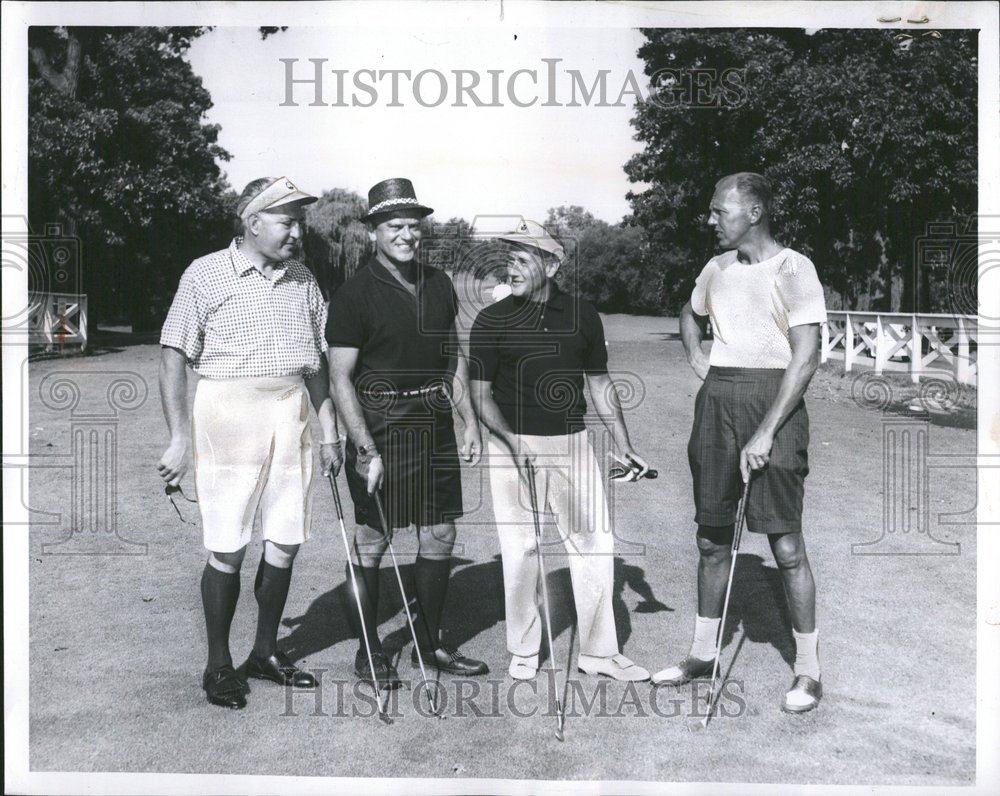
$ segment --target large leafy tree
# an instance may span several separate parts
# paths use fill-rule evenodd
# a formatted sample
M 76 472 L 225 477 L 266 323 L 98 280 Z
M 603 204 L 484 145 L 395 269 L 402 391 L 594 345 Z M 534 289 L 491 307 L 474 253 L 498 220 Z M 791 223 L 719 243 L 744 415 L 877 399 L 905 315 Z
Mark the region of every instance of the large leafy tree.
M 183 56 L 194 39 L 204 32 L 204 28 L 33 28 L 29 32 L 31 75 L 29 90 L 29 222 L 37 233 L 53 222 L 81 240 L 81 283 L 73 288 L 89 295 L 91 322 L 127 313 L 136 330 L 156 328 L 182 268 L 196 256 L 224 245 L 230 233 L 229 213 L 234 198 L 218 166 L 230 156 L 218 143 L 218 126 L 205 123 L 205 114 L 212 104 L 208 93 Z
M 713 241 L 704 223 L 715 179 L 736 171 L 758 171 L 770 177 L 776 189 L 776 226 L 779 239 L 812 257 L 834 302 L 857 308 L 920 310 L 946 309 L 943 268 L 916 267 L 915 244 L 934 222 L 963 222 L 976 213 L 977 127 L 977 47 L 974 32 L 952 30 L 910 38 L 882 30 L 746 30 L 697 31 L 648 29 L 639 52 L 649 76 L 663 69 L 742 69 L 744 93 L 718 108 L 694 107 L 688 102 L 640 102 L 632 123 L 645 148 L 625 165 L 630 180 L 649 186 L 629 194 L 636 222 L 642 226 L 667 302 L 675 309 L 683 301 L 701 265 L 713 254 Z
M 367 211 L 367 202 L 356 193 L 342 189 L 333 189 L 324 192 L 317 202 L 308 207 L 306 215 L 306 227 L 304 241 L 304 252 L 306 261 L 311 267 L 327 296 L 348 278 L 353 275 L 359 265 L 372 250 L 366 225 L 362 220 Z

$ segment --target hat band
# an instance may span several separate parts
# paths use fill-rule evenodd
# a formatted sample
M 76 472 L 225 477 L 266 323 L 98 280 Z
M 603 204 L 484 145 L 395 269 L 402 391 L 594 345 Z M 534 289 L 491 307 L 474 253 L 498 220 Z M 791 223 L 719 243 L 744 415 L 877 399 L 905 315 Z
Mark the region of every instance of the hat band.
M 401 197 L 389 199 L 380 202 L 368 210 L 368 215 L 370 216 L 383 210 L 391 207 L 400 206 L 420 206 L 420 203 L 414 198 Z

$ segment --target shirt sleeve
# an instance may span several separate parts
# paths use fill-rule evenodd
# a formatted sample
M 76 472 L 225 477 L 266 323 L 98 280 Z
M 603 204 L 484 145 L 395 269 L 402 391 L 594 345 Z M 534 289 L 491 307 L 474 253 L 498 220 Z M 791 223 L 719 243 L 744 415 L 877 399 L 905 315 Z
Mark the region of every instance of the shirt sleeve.
M 780 306 L 790 327 L 814 323 L 824 323 L 827 319 L 824 292 L 814 265 L 808 258 L 795 254 L 783 262 L 778 271 L 775 287 Z
M 161 331 L 160 346 L 172 347 L 182 351 L 190 363 L 196 361 L 202 352 L 204 341 L 204 331 L 208 313 L 206 303 L 198 288 L 196 280 L 188 268 L 182 276 Z
M 583 358 L 583 370 L 589 374 L 602 374 L 607 373 L 608 355 L 603 323 L 596 308 L 588 307 L 587 312 L 587 331 L 588 345 Z
M 325 336 L 328 315 L 327 306 L 317 282 L 313 279 L 309 284 L 308 302 L 311 326 L 316 347 L 321 357 L 325 354 L 327 347 Z
M 362 348 L 366 335 L 363 319 L 363 307 L 360 298 L 356 296 L 351 284 L 345 283 L 331 297 L 326 320 L 325 339 L 329 347 Z
M 470 333 L 469 346 L 469 376 L 470 380 L 494 381 L 499 365 L 500 337 L 501 327 L 483 310 L 477 315 Z
M 709 315 L 708 302 L 708 287 L 716 269 L 713 259 L 703 268 L 696 280 L 691 296 L 690 302 L 692 310 L 695 314 L 703 316 Z

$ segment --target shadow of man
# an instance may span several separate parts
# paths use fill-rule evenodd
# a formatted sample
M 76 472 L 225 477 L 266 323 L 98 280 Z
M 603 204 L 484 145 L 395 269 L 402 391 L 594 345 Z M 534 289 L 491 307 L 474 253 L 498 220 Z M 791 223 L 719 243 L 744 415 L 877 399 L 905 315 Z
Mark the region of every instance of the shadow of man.
M 775 565 L 766 565 L 760 555 L 741 553 L 737 558 L 728 616 L 723 635 L 723 649 L 728 645 L 736 634 L 736 629 L 741 625 L 748 641 L 771 644 L 781 655 L 790 668 L 794 665 L 795 647 L 781 574 Z

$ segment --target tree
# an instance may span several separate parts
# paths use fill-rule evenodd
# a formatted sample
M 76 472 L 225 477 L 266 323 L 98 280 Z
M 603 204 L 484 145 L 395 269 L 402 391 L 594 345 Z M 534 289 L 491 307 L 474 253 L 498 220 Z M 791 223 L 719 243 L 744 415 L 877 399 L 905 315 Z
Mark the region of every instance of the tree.
M 306 228 L 303 244 L 306 261 L 313 269 L 322 289 L 327 296 L 355 272 L 359 264 L 370 254 L 371 246 L 366 225 L 362 220 L 367 212 L 367 203 L 362 197 L 351 191 L 337 188 L 324 192 L 317 202 L 307 207 Z
M 976 213 L 977 127 L 977 55 L 975 33 L 953 30 L 899 42 L 889 30 L 821 30 L 812 35 L 796 29 L 696 31 L 649 29 L 639 53 L 650 76 L 662 69 L 741 69 L 745 90 L 737 101 L 716 109 L 650 100 L 639 103 L 632 123 L 645 148 L 625 165 L 630 180 L 651 186 L 628 194 L 636 221 L 645 231 L 649 257 L 663 275 L 666 300 L 675 310 L 686 297 L 700 268 L 713 253 L 713 240 L 704 222 L 715 179 L 729 173 L 755 170 L 769 177 L 775 188 L 775 226 L 780 240 L 812 257 L 833 301 L 850 307 L 930 311 L 944 298 L 938 287 L 947 274 L 925 268 L 914 280 L 914 245 L 929 223 L 958 220 Z

